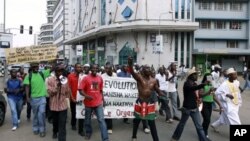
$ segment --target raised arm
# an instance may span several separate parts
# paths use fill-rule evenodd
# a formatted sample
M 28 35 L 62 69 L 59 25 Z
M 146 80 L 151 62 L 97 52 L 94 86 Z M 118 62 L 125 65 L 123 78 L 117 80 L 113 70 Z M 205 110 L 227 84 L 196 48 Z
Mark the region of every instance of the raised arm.
M 128 67 L 131 74 L 136 81 L 140 81 L 140 77 L 139 74 L 134 72 L 133 65 L 133 61 L 132 57 L 129 57 L 128 60 Z

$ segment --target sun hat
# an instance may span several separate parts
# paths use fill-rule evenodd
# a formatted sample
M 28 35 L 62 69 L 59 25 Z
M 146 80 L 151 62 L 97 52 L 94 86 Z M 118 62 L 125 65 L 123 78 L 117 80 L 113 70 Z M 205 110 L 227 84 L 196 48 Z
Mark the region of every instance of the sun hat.
M 230 68 L 227 70 L 227 74 L 236 73 L 236 72 L 234 68 Z
M 187 73 L 187 77 L 195 73 L 197 73 L 196 68 L 194 67 L 191 68 L 193 69 L 189 69 Z

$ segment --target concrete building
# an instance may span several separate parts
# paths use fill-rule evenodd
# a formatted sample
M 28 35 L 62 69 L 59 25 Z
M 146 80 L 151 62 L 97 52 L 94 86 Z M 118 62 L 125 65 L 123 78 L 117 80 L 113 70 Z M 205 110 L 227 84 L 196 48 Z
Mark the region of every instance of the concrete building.
M 71 0 L 72 6 L 71 20 L 73 37 L 64 43 L 74 45 L 82 45 L 83 50 L 81 63 L 97 63 L 102 65 L 108 61 L 114 64 L 126 64 L 128 56 L 133 56 L 135 62 L 139 64 L 145 64 L 154 65 L 155 68 L 162 65 L 168 65 L 173 61 L 177 61 L 178 65 L 183 64 L 190 68 L 192 61 L 193 33 L 198 27 L 198 23 L 193 21 L 193 13 L 192 9 L 194 4 L 192 0 L 121 0 Z M 157 35 L 163 35 L 162 38 L 158 38 Z
M 199 29 L 195 31 L 194 38 L 195 41 L 193 53 L 194 62 L 198 67 L 203 69 L 208 68 L 212 65 L 217 63 L 221 65 L 225 69 L 229 67 L 236 67 L 237 71 L 242 72 L 244 64 L 248 64 L 248 67 L 250 67 L 250 62 L 247 60 L 250 60 L 250 27 L 249 23 L 250 15 L 250 0 L 219 0 L 195 0 L 194 13 L 195 22 L 199 22 Z
M 70 5 L 69 1 L 71 0 L 58 0 L 52 12 L 53 12 L 53 40 L 54 38 L 53 44 L 57 46 L 58 48 L 58 54 L 59 58 L 66 58 L 66 60 L 70 62 L 66 62 L 70 64 L 74 63 L 72 58 L 73 56 L 71 55 L 72 49 L 70 45 L 66 45 L 65 46 L 64 41 L 70 38 L 72 33 L 69 27 L 71 26 L 69 23 L 69 9 Z
M 39 34 L 40 43 L 41 45 L 52 44 L 53 44 L 53 11 L 52 13 L 53 8 L 57 1 L 58 0 L 47 0 L 47 23 L 43 24 L 40 29 L 40 36 Z

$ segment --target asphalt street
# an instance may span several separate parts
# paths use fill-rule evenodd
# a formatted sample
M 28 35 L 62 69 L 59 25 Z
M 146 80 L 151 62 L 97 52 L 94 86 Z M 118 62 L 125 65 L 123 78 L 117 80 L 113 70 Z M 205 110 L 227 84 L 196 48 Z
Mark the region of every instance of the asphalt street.
M 9 105 L 8 105 L 5 122 L 3 126 L 0 127 L 0 141 L 54 141 L 52 138 L 52 125 L 47 122 L 47 127 L 46 137 L 42 138 L 38 136 L 33 134 L 32 129 L 32 121 L 27 121 L 26 116 L 26 105 L 22 112 L 21 123 L 19 128 L 15 131 L 11 131 L 12 126 L 11 121 L 11 117 Z M 122 119 L 113 119 L 113 134 L 109 135 L 111 141 L 131 141 L 132 131 L 132 119 L 129 120 L 131 124 L 124 124 Z M 156 121 L 159 139 L 162 141 L 170 141 L 172 135 L 177 125 L 178 121 L 175 121 L 171 124 L 165 122 L 164 117 L 159 115 Z M 242 95 L 243 100 L 243 104 L 240 110 L 240 117 L 243 124 L 250 124 L 249 114 L 250 108 L 250 91 L 245 91 Z M 198 141 L 197 134 L 193 123 L 190 117 L 185 127 L 184 131 L 180 140 L 183 141 Z M 209 132 L 209 136 L 211 140 L 216 141 L 229 141 L 229 126 L 224 126 L 220 128 L 220 133 L 215 133 L 210 127 Z M 74 141 L 81 141 L 86 140 L 82 137 L 75 131 L 71 130 L 70 121 L 70 111 L 68 111 L 67 128 L 67 140 Z M 96 120 L 92 120 L 93 129 L 93 133 L 91 141 L 101 141 L 101 139 L 98 124 Z M 141 123 L 138 133 L 138 141 L 152 141 L 151 134 L 145 134 L 142 129 L 142 125 Z M 182 102 L 182 90 L 183 82 L 180 81 L 178 89 L 181 100 Z M 219 116 L 219 112 L 213 112 L 211 122 L 215 121 Z M 0 78 L 0 90 L 3 90 L 4 84 L 4 78 Z M 239 81 L 243 82 L 243 78 L 239 77 Z

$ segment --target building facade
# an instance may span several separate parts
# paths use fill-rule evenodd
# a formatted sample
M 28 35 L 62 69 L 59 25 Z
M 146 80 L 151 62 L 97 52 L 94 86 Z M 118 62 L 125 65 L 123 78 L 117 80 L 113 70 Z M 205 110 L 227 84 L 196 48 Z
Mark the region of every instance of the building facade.
M 60 58 L 64 58 L 69 62 L 66 62 L 72 64 L 74 63 L 72 58 L 74 57 L 71 52 L 72 52 L 72 49 L 70 45 L 66 45 L 65 46 L 64 41 L 70 38 L 72 33 L 69 29 L 70 29 L 69 18 L 69 9 L 70 5 L 69 1 L 71 0 L 58 0 L 53 10 L 53 44 L 57 46 L 58 48 L 58 57 Z
M 199 29 L 195 31 L 194 38 L 195 41 L 193 53 L 194 63 L 200 68 L 204 70 L 214 64 L 220 64 L 224 70 L 229 67 L 235 67 L 237 71 L 242 72 L 244 64 L 247 64 L 249 68 L 250 66 L 249 62 L 250 58 L 250 28 L 249 24 L 250 14 L 250 0 L 219 0 L 195 0 L 194 13 L 195 22 L 199 22 Z
M 40 29 L 40 33 L 39 37 L 40 41 L 39 40 L 40 45 L 54 44 L 53 43 L 53 11 L 52 13 L 55 3 L 56 5 L 57 0 L 47 0 L 47 23 L 43 24 L 42 25 Z
M 194 5 L 194 1 L 190 0 L 170 0 L 166 1 L 158 0 L 96 0 L 86 0 L 82 1 L 78 0 L 71 0 L 72 6 L 71 21 L 72 27 L 73 37 L 64 43 L 74 45 L 82 45 L 83 50 L 81 63 L 97 63 L 101 65 L 108 61 L 114 64 L 127 64 L 127 60 L 128 56 L 133 56 L 135 62 L 139 64 L 148 64 L 157 67 L 163 65 L 169 65 L 170 62 L 177 61 L 178 65 L 183 64 L 191 68 L 192 58 L 192 52 L 194 32 L 198 27 L 198 23 L 194 22 L 192 9 Z

